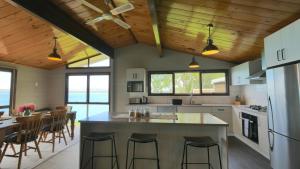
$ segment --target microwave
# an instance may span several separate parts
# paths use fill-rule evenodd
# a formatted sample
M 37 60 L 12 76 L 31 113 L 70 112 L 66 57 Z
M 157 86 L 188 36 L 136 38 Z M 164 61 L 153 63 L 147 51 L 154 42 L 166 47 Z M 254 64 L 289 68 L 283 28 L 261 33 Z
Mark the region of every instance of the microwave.
M 127 92 L 144 92 L 144 81 L 128 81 L 127 84 Z

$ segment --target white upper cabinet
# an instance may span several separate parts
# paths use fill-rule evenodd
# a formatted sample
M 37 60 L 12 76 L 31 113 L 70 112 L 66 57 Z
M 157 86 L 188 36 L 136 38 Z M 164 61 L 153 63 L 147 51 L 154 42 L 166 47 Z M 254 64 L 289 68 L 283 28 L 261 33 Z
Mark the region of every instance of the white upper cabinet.
M 298 20 L 294 22 L 274 33 L 270 35 L 264 39 L 264 43 L 266 62 L 267 67 L 271 67 L 295 61 L 300 60 L 299 46 L 300 42 L 300 19 L 298 19 Z
M 127 81 L 145 81 L 146 79 L 145 80 L 146 76 L 146 70 L 142 68 L 133 68 L 131 69 L 127 69 L 126 75 L 127 77 Z
M 231 68 L 231 84 L 234 85 L 246 85 L 251 84 L 262 83 L 259 81 L 255 81 L 248 79 L 247 78 L 251 75 L 260 71 L 261 69 L 261 60 L 253 60 L 255 61 L 251 61 L 243 63 L 239 65 L 235 66 Z

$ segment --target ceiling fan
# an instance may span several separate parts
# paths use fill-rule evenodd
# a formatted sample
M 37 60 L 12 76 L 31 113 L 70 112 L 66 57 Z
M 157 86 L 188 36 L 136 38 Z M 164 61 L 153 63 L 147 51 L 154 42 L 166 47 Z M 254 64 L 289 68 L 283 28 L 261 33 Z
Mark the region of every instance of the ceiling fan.
M 103 11 L 99 8 L 89 2 L 88 2 L 85 0 L 80 0 L 82 4 L 99 13 L 102 13 L 102 16 L 98 17 L 95 18 L 87 21 L 86 24 L 88 24 L 95 27 L 96 29 L 95 23 L 99 22 L 103 20 L 110 20 L 117 24 L 125 29 L 130 29 L 131 27 L 131 26 L 119 18 L 114 16 L 114 15 L 118 15 L 120 14 L 131 10 L 134 9 L 134 5 L 129 2 L 125 4 L 115 8 L 109 11 L 105 12 Z M 113 5 L 112 4 L 111 0 L 104 0 L 104 3 L 109 6 L 109 5 Z

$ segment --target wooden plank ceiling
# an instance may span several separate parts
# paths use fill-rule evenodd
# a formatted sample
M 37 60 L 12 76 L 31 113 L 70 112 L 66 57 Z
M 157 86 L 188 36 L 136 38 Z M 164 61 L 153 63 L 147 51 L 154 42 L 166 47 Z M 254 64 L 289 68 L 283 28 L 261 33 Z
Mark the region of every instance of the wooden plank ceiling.
M 0 0 L 0 60 L 20 64 L 41 68 L 50 69 L 61 66 L 69 60 L 79 55 L 83 57 L 95 54 L 99 52 L 86 45 L 69 35 L 55 28 L 48 23 L 32 15 L 20 8 L 14 6 L 2 0 Z M 55 62 L 47 60 L 47 56 L 51 53 L 54 45 L 53 37 L 57 37 L 57 43 L 58 51 L 63 57 L 63 62 Z
M 205 45 L 208 34 L 207 24 L 214 23 L 214 27 L 212 36 L 215 44 L 220 48 L 220 53 L 209 57 L 232 62 L 241 62 L 259 57 L 263 49 L 263 38 L 268 35 L 300 17 L 300 0 L 189 0 L 159 0 L 156 6 L 158 16 L 159 28 L 162 47 L 198 55 L 200 54 Z M 12 62 L 37 67 L 51 69 L 59 66 L 64 63 L 78 53 L 87 53 L 84 51 L 90 51 L 95 52 L 79 41 L 64 33 L 54 28 L 49 24 L 17 7 L 12 6 L 3 0 L 0 0 L 0 60 Z M 88 29 L 94 32 L 99 37 L 112 47 L 117 48 L 122 47 L 136 43 L 143 43 L 154 46 L 155 42 L 154 34 L 152 28 L 152 21 L 147 0 L 129 0 L 135 7 L 135 9 L 122 14 L 119 17 L 132 26 L 130 30 L 123 29 L 112 21 L 101 21 L 96 24 L 96 28 L 85 24 L 86 21 L 102 15 L 85 6 L 78 0 L 51 0 Z M 52 37 L 57 35 L 59 44 L 59 49 L 64 58 L 64 62 L 60 63 L 48 61 L 46 57 L 51 52 L 53 45 Z M 104 11 L 109 11 L 110 8 L 104 4 L 104 0 L 90 0 L 88 1 Z M 119 6 L 127 2 L 127 0 L 113 0 L 114 6 Z

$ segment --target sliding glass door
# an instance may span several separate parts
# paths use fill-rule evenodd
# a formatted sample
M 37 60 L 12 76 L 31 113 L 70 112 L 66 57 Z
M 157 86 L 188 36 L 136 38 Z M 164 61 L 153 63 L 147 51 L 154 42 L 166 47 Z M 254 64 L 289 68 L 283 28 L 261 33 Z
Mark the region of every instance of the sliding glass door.
M 9 69 L 4 69 L 0 68 L 0 112 L 4 112 L 6 114 L 4 115 L 9 115 L 10 109 L 12 108 L 13 94 L 13 71 Z
M 90 116 L 94 116 L 101 113 L 105 112 L 109 112 L 110 108 L 110 101 L 109 97 L 110 92 L 109 88 L 110 80 L 110 74 L 67 74 L 67 84 L 66 103 L 71 106 L 74 111 L 77 111 L 77 119 L 81 119 Z

